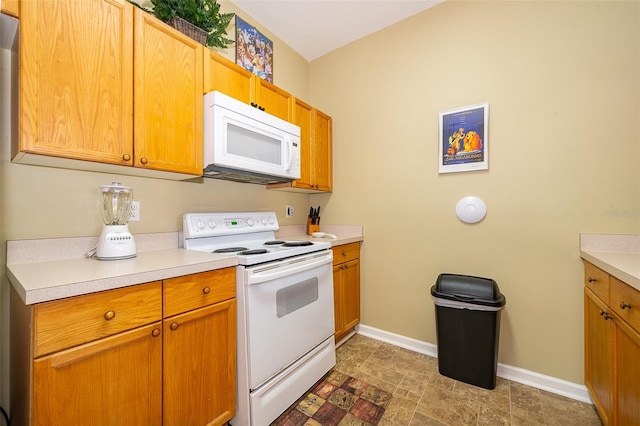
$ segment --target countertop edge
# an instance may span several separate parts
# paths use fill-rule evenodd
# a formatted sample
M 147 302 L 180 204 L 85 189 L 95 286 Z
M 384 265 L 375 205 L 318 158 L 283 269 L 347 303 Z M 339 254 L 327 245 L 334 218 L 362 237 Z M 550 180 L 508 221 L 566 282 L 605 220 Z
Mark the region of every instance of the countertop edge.
M 69 259 L 38 264 L 32 263 L 6 265 L 7 276 L 11 284 L 24 303 L 28 305 L 135 285 L 170 278 L 198 273 L 237 265 L 237 258 L 198 252 L 176 248 L 143 253 L 139 253 L 137 258 L 113 261 L 101 261 L 94 259 Z M 40 268 L 49 266 L 53 269 L 58 268 L 63 273 L 58 273 L 54 270 L 45 275 L 40 272 Z M 153 259 L 158 255 L 158 260 Z
M 24 303 L 28 305 L 119 288 L 186 275 L 198 273 L 237 265 L 236 257 L 186 250 L 179 247 L 179 232 L 174 232 L 150 234 L 134 234 L 138 250 L 138 256 L 132 259 L 109 261 L 101 261 L 85 258 L 84 254 L 96 243 L 98 237 L 73 237 L 7 241 L 7 263 L 5 269 L 10 283 Z M 332 246 L 336 246 L 363 241 L 363 227 L 358 225 L 322 225 L 321 231 L 337 235 L 337 239 L 327 238 L 314 238 L 306 233 L 305 225 L 282 226 L 276 235 L 291 240 L 302 240 L 330 242 Z
M 306 225 L 288 225 L 279 227 L 281 228 L 276 232 L 276 237 L 282 239 L 309 241 L 320 242 L 330 242 L 332 247 L 357 242 L 364 242 L 364 237 L 363 226 L 359 225 L 321 225 L 319 231 L 335 235 L 337 238 L 326 237 L 316 238 L 310 235 L 306 234 Z
M 614 260 L 603 259 L 611 256 L 613 252 L 607 252 L 589 251 L 581 250 L 580 253 L 582 259 L 586 260 L 606 272 L 639 291 L 640 291 L 640 277 L 635 275 L 631 272 L 627 271 L 625 267 Z M 626 253 L 628 254 L 637 256 L 639 263 L 640 261 L 640 254 L 632 253 Z M 613 253 L 615 255 L 620 253 Z

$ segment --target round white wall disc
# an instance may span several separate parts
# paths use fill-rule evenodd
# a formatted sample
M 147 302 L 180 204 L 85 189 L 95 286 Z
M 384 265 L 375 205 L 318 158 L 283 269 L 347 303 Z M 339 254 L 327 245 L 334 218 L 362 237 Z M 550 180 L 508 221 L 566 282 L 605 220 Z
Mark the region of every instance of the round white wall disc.
M 482 220 L 486 214 L 486 205 L 480 198 L 473 196 L 468 196 L 459 201 L 456 207 L 456 213 L 458 218 L 465 223 L 476 223 Z

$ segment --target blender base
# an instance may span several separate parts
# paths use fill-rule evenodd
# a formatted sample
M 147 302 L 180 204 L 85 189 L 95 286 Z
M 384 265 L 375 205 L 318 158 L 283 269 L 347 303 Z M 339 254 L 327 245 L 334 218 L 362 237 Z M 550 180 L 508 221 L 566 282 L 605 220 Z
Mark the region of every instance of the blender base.
M 128 225 L 104 225 L 100 236 L 98 242 L 96 250 L 96 256 L 98 260 L 114 260 L 127 259 L 136 257 L 137 253 L 135 241 L 128 229 Z

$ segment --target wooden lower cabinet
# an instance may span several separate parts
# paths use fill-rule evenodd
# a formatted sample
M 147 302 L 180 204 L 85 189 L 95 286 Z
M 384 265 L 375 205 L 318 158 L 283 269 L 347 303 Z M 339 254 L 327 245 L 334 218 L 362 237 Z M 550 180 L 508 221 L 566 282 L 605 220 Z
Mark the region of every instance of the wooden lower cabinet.
M 224 425 L 235 415 L 236 329 L 235 268 L 224 269 L 32 305 L 25 305 L 13 289 L 11 296 L 11 419 L 12 425 L 181 425 Z M 162 316 L 164 310 L 175 314 Z M 57 327 L 48 327 L 54 319 Z
M 34 387 L 33 396 L 33 425 L 70 425 L 93 424 L 130 425 L 162 425 L 162 340 L 160 322 L 36 359 L 33 364 Z
M 616 400 L 616 425 L 640 425 L 640 333 L 633 329 L 623 322 L 619 322 L 616 328 L 615 371 L 614 369 L 615 383 L 615 388 L 614 393 Z
M 164 381 L 163 385 L 164 397 L 163 411 L 164 425 L 222 425 L 235 416 L 236 350 L 236 309 L 235 298 L 164 320 L 163 373 Z
M 585 261 L 585 383 L 602 421 L 606 425 L 640 425 L 640 348 L 640 292 Z
M 609 419 L 611 415 L 613 404 L 613 346 L 614 324 L 611 318 L 605 317 L 602 313 L 607 311 L 608 307 L 589 290 L 585 288 L 585 383 L 590 393 L 595 406 L 604 424 L 610 424 Z
M 359 242 L 333 247 L 334 255 L 333 266 L 334 292 L 335 330 L 334 337 L 336 342 L 340 340 L 351 332 L 360 321 L 360 273 Z

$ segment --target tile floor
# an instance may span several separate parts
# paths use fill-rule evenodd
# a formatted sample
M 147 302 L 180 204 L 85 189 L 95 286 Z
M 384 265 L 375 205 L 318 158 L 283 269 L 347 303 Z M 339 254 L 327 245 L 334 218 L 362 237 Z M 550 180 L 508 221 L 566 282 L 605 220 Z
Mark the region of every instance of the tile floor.
M 337 365 L 334 369 L 392 393 L 393 397 L 378 426 L 481 425 L 542 425 L 575 426 L 602 425 L 593 406 L 498 377 L 495 390 L 488 390 L 457 381 L 439 374 L 437 359 L 356 334 L 337 349 Z

